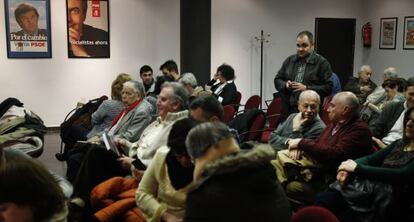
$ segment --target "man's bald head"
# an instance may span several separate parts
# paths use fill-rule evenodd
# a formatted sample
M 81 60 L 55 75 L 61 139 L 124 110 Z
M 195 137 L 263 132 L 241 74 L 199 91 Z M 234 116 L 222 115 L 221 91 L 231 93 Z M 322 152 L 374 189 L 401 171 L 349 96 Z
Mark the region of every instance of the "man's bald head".
M 358 99 L 354 93 L 350 92 L 340 92 L 335 95 L 330 103 L 328 110 L 328 115 L 331 122 L 337 122 L 351 118 L 357 115 L 358 113 L 359 102 Z

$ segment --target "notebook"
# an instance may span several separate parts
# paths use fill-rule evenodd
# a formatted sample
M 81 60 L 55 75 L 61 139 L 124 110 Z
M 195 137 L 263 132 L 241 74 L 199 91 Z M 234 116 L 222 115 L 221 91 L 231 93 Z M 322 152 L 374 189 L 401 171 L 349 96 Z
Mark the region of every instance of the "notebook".
M 114 143 L 113 140 L 113 139 L 110 135 L 109 136 L 107 132 L 104 132 L 102 136 L 102 138 L 107 150 L 110 150 L 114 152 L 117 156 L 121 156 L 122 154 Z

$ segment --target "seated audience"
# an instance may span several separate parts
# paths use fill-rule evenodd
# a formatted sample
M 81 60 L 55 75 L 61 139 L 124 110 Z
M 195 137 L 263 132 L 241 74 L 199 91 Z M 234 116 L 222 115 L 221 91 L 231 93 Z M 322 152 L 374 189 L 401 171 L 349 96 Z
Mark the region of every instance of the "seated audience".
M 198 122 L 213 122 L 218 121 L 223 122 L 224 116 L 224 112 L 223 107 L 217 99 L 217 98 L 212 95 L 201 95 L 193 100 L 189 106 L 190 116 L 193 119 Z M 240 142 L 239 134 L 236 129 L 228 127 L 229 131 L 231 132 L 239 144 Z
M 360 105 L 364 103 L 368 95 L 372 93 L 376 87 L 377 87 L 375 83 L 370 80 L 371 77 L 373 73 L 372 68 L 368 65 L 363 65 L 358 73 L 359 77 L 351 77 L 348 81 L 344 88 L 344 91 L 348 91 L 352 92 L 358 97 Z
M 158 148 L 166 144 L 169 131 L 174 123 L 178 120 L 188 116 L 187 106 L 188 94 L 180 83 L 164 83 L 160 94 L 158 97 L 157 104 L 159 112 L 159 116 L 156 120 L 146 127 L 139 140 L 135 142 L 131 142 L 125 139 L 121 139 L 115 140 L 119 148 L 123 150 L 129 156 L 124 156 L 118 157 L 114 152 L 98 147 L 89 149 L 81 166 L 74 184 L 74 198 L 71 202 L 81 206 L 85 204 L 84 200 L 88 200 L 90 191 L 98 184 L 112 177 L 130 175 L 132 171 L 135 174 L 137 170 L 142 171 L 149 165 Z M 85 211 L 90 210 L 87 204 Z
M 137 205 L 143 212 L 148 221 L 177 221 L 182 220 L 184 215 L 186 194 L 189 188 L 189 184 L 193 181 L 193 175 L 194 167 L 186 151 L 185 140 L 190 129 L 195 126 L 195 122 L 187 118 L 178 121 L 174 123 L 169 134 L 167 145 L 157 150 L 153 160 L 145 172 L 143 177 L 136 192 L 136 201 Z
M 115 117 L 110 128 L 106 130 L 109 136 L 119 139 L 124 139 L 133 141 L 138 139 L 143 131 L 149 124 L 151 120 L 150 111 L 150 104 L 145 100 L 143 100 L 144 96 L 144 88 L 142 83 L 135 81 L 128 81 L 123 84 L 122 95 L 122 102 L 124 106 L 123 110 Z M 103 145 L 102 134 L 89 139 L 87 143 L 81 142 L 75 144 L 74 149 L 70 150 L 68 154 L 68 159 L 67 178 L 73 183 L 81 163 L 84 158 L 86 152 L 90 149 L 97 148 L 99 149 L 105 146 Z M 128 153 L 124 149 L 123 153 Z
M 178 67 L 175 61 L 173 60 L 168 60 L 160 66 L 160 70 L 164 76 L 172 77 L 173 81 L 177 81 L 180 79 L 180 75 L 178 71 Z
M 305 182 L 301 180 L 287 181 L 285 188 L 288 196 L 303 203 L 312 202 L 315 194 L 325 188 L 327 184 L 325 181 L 335 177 L 337 169 L 341 162 L 347 159 L 351 159 L 361 157 L 367 155 L 372 151 L 371 138 L 371 134 L 369 128 L 363 121 L 359 119 L 358 110 L 359 102 L 357 97 L 352 92 L 340 92 L 334 96 L 330 103 L 327 111 L 331 123 L 325 128 L 317 139 L 303 139 L 299 138 L 289 140 L 288 145 L 289 155 L 292 159 L 300 160 L 303 156 L 315 162 L 322 167 L 322 170 L 309 181 Z
M 224 64 L 220 66 L 217 69 L 216 73 L 213 78 L 213 79 L 206 85 L 211 86 L 211 90 L 216 97 L 217 97 L 219 101 L 223 106 L 226 105 L 232 104 L 232 103 L 235 99 L 237 91 L 237 90 L 236 86 L 234 82 L 235 78 L 235 74 L 234 70 L 230 65 Z
M 140 68 L 140 77 L 145 89 L 145 94 L 148 95 L 155 90 L 155 81 L 153 77 L 153 71 L 151 67 L 147 65 L 145 65 Z
M 179 80 L 180 83 L 183 84 L 185 88 L 186 88 L 190 95 L 190 102 L 196 97 L 200 96 L 201 95 L 210 95 L 211 93 L 211 91 L 204 90 L 204 88 L 200 86 L 198 86 L 197 80 L 194 75 L 195 74 L 189 73 L 184 73 L 180 79 Z
M 364 105 L 366 105 L 369 103 L 376 105 L 378 104 L 386 98 L 385 89 L 380 85 L 375 88 L 375 90 L 370 94 L 369 94 L 365 101 Z M 387 79 L 394 78 L 398 78 L 398 74 L 396 68 L 392 67 L 389 67 L 385 69 L 383 73 L 383 81 L 384 83 Z
M 408 109 L 404 116 L 403 126 L 404 132 L 403 138 L 392 143 L 384 149 L 365 157 L 354 160 L 350 159 L 345 161 L 339 166 L 337 177 L 338 182 L 331 185 L 331 189 L 327 192 L 319 194 L 317 204 L 321 205 L 333 211 L 341 221 L 407 221 L 413 218 L 414 214 L 413 203 L 414 190 L 412 189 L 414 185 L 414 107 Z M 357 186 L 365 188 L 364 190 L 357 189 Z
M 379 114 L 381 112 L 385 105 L 386 105 L 392 101 L 396 101 L 397 102 L 401 101 L 403 102 L 405 101 L 404 92 L 405 84 L 405 80 L 400 78 L 392 78 L 384 81 L 382 85 L 385 91 L 386 97 L 385 99 L 376 105 L 370 103 L 369 102 L 367 106 L 373 110 L 375 112 Z
M 121 73 L 117 77 L 113 82 L 111 88 L 111 100 L 105 100 L 91 116 L 91 122 L 93 126 L 92 130 L 87 134 L 87 138 L 90 138 L 94 136 L 101 135 L 105 129 L 109 129 L 114 119 L 121 111 L 123 107 L 122 98 L 122 92 L 123 84 L 128 81 L 132 80 L 131 76 L 127 74 Z M 85 139 L 79 139 L 82 140 L 87 140 Z
M 298 102 L 298 107 L 299 113 L 294 113 L 289 116 L 283 123 L 278 126 L 276 130 L 272 132 L 270 138 L 269 143 L 277 150 L 287 149 L 288 145 L 287 143 L 289 139 L 297 138 L 316 139 L 324 129 L 325 125 L 318 115 L 320 104 L 320 97 L 315 91 L 311 90 L 306 90 L 301 92 Z
M 414 107 L 414 77 L 412 77 L 407 80 L 406 84 L 405 97 L 406 101 L 391 102 L 386 105 L 383 109 L 379 117 L 373 121 L 370 125 L 370 129 L 373 135 L 373 139 L 377 145 L 381 148 L 383 148 L 395 141 L 402 138 L 402 131 L 403 117 L 406 110 L 410 108 Z
M 68 213 L 63 192 L 55 181 L 53 176 L 40 164 L 28 158 L 20 158 L 22 159 L 12 161 L 0 166 L 0 221 L 9 222 L 32 222 L 47 221 L 62 222 L 66 221 L 67 213 Z
M 81 124 L 72 124 L 68 125 L 68 129 L 64 131 L 65 150 L 65 158 L 67 158 L 67 154 L 66 152 L 72 150 L 76 142 L 81 141 L 85 141 L 96 136 L 98 139 L 101 134 L 110 127 L 112 122 L 122 109 L 124 104 L 121 101 L 121 93 L 124 83 L 133 79 L 131 77 L 129 74 L 121 73 L 117 77 L 112 83 L 111 88 L 111 100 L 104 100 L 99 106 L 96 111 L 92 114 L 90 119 L 91 123 L 92 129 L 89 129 Z
M 186 145 L 189 155 L 195 161 L 194 180 L 195 183 L 193 188 L 187 195 L 185 221 L 265 221 L 290 221 L 291 212 L 288 201 L 280 185 L 276 180 L 275 171 L 269 161 L 275 156 L 273 151 L 269 146 L 254 149 L 248 152 L 242 152 L 225 124 L 214 122 L 206 122 L 198 125 L 191 129 L 186 140 Z
M 224 117 L 224 114 L 223 107 L 217 99 L 217 98 L 211 95 L 204 95 L 194 99 L 190 104 L 189 109 L 190 114 L 191 118 L 198 122 L 222 121 Z

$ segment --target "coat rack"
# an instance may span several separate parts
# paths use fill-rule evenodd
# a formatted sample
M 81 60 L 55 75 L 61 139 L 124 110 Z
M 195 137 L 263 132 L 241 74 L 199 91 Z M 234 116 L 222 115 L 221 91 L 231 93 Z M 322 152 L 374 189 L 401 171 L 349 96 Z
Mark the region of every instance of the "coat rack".
M 261 49 L 260 47 L 261 52 L 260 61 L 260 109 L 262 108 L 263 94 L 263 44 L 264 42 L 267 43 L 270 41 L 266 39 L 266 37 L 270 37 L 270 34 L 268 34 L 264 35 L 264 33 L 262 29 L 261 32 L 260 37 L 255 37 L 255 40 L 260 41 Z

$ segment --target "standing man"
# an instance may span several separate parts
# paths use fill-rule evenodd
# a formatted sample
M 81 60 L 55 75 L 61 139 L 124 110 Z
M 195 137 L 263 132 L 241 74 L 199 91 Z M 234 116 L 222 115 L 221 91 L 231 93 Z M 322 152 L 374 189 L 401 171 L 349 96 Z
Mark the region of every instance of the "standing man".
M 14 12 L 16 21 L 22 29 L 14 34 L 17 36 L 31 35 L 32 36 L 47 36 L 47 33 L 45 29 L 39 29 L 38 25 L 39 15 L 39 14 L 36 8 L 31 5 L 26 3 L 23 3 L 18 5 Z
M 373 73 L 372 68 L 368 65 L 363 65 L 358 73 L 359 77 L 351 77 L 347 83 L 344 88 L 345 91 L 350 91 L 354 93 L 358 98 L 360 104 L 364 104 L 368 95 L 372 93 L 377 86 L 375 83 L 370 80 L 371 77 Z
M 69 46 L 69 57 L 109 57 L 109 36 L 108 32 L 88 25 L 84 24 L 86 18 L 88 5 L 88 0 L 68 0 L 67 3 L 68 32 Z
M 289 114 L 298 112 L 297 105 L 299 94 L 306 89 L 315 90 L 320 96 L 323 102 L 324 97 L 331 94 L 333 85 L 331 78 L 332 72 L 329 62 L 323 57 L 315 52 L 314 51 L 314 42 L 312 33 L 308 31 L 302 31 L 297 36 L 296 41 L 297 53 L 288 57 L 284 62 L 277 74 L 274 80 L 275 87 L 280 93 L 284 104 L 282 106 L 282 118 L 286 118 Z
M 149 93 L 154 92 L 155 84 L 155 82 L 153 76 L 153 72 L 152 68 L 148 65 L 145 65 L 140 68 L 140 77 L 145 88 L 145 94 L 148 96 Z

